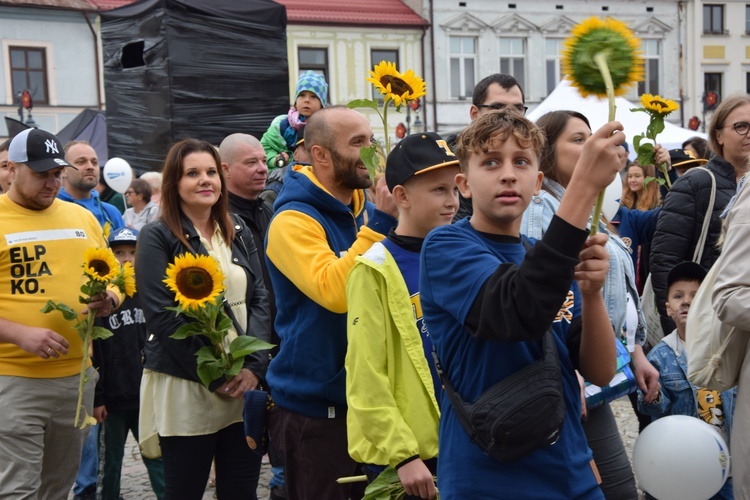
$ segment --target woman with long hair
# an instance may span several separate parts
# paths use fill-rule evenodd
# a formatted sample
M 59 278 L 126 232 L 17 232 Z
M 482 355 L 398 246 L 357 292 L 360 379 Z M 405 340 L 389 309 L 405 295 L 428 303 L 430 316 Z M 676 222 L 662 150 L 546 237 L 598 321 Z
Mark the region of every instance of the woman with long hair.
M 542 237 L 558 206 L 583 149 L 583 145 L 591 135 L 591 129 L 586 116 L 574 111 L 556 111 L 545 114 L 536 122 L 545 134 L 547 141 L 540 158 L 540 170 L 545 174 L 541 194 L 534 198 L 524 214 L 520 233 L 538 239 Z M 644 321 L 641 314 L 632 261 L 627 245 L 608 229 L 613 227 L 603 219 L 598 222 L 600 231 L 608 233 L 609 237 L 606 247 L 610 257 L 610 265 L 603 291 L 608 314 L 618 337 L 626 338 L 636 369 L 636 375 L 645 391 L 658 391 L 658 373 L 646 359 L 641 346 L 645 341 Z M 601 488 L 607 499 L 632 499 L 638 497 L 633 474 L 612 412 L 608 402 L 590 411 L 583 427 L 602 480 Z
M 655 208 L 661 204 L 661 197 L 658 183 L 654 180 L 645 184 L 646 178 L 656 178 L 656 174 L 654 164 L 643 166 L 635 162 L 628 166 L 621 199 L 621 204 L 629 209 L 634 209 L 645 211 Z
M 713 175 L 713 177 L 701 169 L 691 169 L 674 183 L 665 201 L 657 222 L 656 231 L 651 247 L 650 258 L 651 281 L 664 333 L 670 333 L 675 327 L 674 322 L 667 316 L 665 304 L 667 300 L 667 274 L 677 264 L 692 259 L 701 234 L 702 225 L 708 209 L 711 192 L 715 189 L 715 198 L 707 234 L 699 264 L 708 270 L 718 258 L 720 250 L 717 244 L 721 231 L 721 221 L 720 216 L 736 192 L 738 180 L 747 170 L 747 159 L 750 155 L 750 94 L 740 94 L 725 99 L 714 112 L 709 127 L 709 146 L 714 155 L 705 166 Z
M 144 370 L 141 389 L 140 438 L 144 456 L 163 456 L 167 499 L 201 499 L 205 490 L 213 458 L 216 465 L 216 491 L 219 499 L 255 499 L 260 469 L 260 457 L 249 448 L 245 440 L 242 413 L 244 391 L 256 388 L 265 374 L 268 352 L 259 352 L 246 356 L 241 371 L 228 381 L 220 375 L 205 388 L 197 373 L 196 351 L 211 344 L 204 336 L 195 336 L 179 340 L 169 337 L 191 320 L 165 308 L 176 306 L 175 295 L 164 283 L 166 267 L 182 254 L 207 255 L 212 257 L 224 275 L 225 296 L 224 311 L 233 322 L 227 340 L 243 335 L 251 335 L 266 341 L 270 338 L 269 304 L 255 245 L 251 234 L 240 218 L 229 216 L 227 189 L 218 153 L 210 143 L 194 139 L 186 139 L 174 144 L 166 157 L 163 173 L 160 219 L 144 226 L 140 234 L 136 258 L 136 278 L 138 289 L 145 299 L 142 303 L 149 334 L 144 350 Z

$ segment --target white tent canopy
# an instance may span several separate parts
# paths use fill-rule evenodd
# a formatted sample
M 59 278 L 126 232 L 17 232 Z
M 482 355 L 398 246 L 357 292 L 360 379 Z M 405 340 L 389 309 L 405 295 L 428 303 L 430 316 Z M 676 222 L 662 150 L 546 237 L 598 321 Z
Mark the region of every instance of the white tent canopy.
M 533 110 L 526 115 L 530 120 L 535 122 L 542 116 L 550 111 L 563 110 L 571 110 L 579 112 L 588 118 L 594 132 L 608 121 L 608 104 L 606 98 L 600 99 L 593 96 L 583 98 L 574 86 L 567 79 L 563 79 L 549 96 Z M 642 106 L 631 103 L 623 97 L 616 97 L 616 120 L 623 124 L 627 140 L 630 145 L 630 156 L 632 160 L 636 156 L 633 150 L 632 143 L 633 136 L 645 133 L 650 118 L 646 113 L 629 111 Z M 665 130 L 657 136 L 657 142 L 670 149 L 681 148 L 684 141 L 693 137 L 707 138 L 706 134 L 683 128 L 665 121 Z

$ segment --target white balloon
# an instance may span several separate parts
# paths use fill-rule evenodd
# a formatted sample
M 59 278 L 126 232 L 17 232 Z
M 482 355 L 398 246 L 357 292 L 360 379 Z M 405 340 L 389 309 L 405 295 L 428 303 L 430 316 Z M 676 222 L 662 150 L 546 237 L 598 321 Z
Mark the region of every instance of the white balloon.
M 636 441 L 633 451 L 633 465 L 640 487 L 659 500 L 705 500 L 715 495 L 723 486 L 729 473 L 730 463 L 728 448 L 721 434 L 711 425 L 697 418 L 683 415 L 674 415 L 657 419 L 646 427 Z
M 133 176 L 132 168 L 127 161 L 121 158 L 115 157 L 109 159 L 106 163 L 103 170 L 103 177 L 106 184 L 114 190 L 120 193 L 125 193 L 132 182 Z
M 610 222 L 614 217 L 619 209 L 622 193 L 622 180 L 619 174 L 617 174 L 611 184 L 606 188 L 604 200 L 602 207 L 602 213 Z

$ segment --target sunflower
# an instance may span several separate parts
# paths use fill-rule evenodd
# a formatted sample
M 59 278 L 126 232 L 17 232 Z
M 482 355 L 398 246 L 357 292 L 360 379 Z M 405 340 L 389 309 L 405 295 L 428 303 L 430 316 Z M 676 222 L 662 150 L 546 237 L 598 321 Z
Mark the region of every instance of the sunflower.
M 606 97 L 607 93 L 604 79 L 593 57 L 599 53 L 604 55 L 612 80 L 615 95 L 624 95 L 628 87 L 644 78 L 643 60 L 639 40 L 623 22 L 611 18 L 603 19 L 596 17 L 591 17 L 578 24 L 573 30 L 570 37 L 565 42 L 562 61 L 563 72 L 569 76 L 574 86 L 578 88 L 584 98 L 591 94 L 601 97 Z
M 370 77 L 366 80 L 372 83 L 377 90 L 383 95 L 386 101 L 392 100 L 397 107 L 409 101 L 415 100 L 426 95 L 425 82 L 420 77 L 416 76 L 413 70 L 409 70 L 403 74 L 398 72 L 394 63 L 382 61 L 370 72 Z
M 665 116 L 679 109 L 679 105 L 673 100 L 665 99 L 658 95 L 646 94 L 641 95 L 641 103 L 647 112 Z
M 108 241 L 111 231 L 111 223 L 108 221 L 104 224 L 103 229 L 103 236 L 105 241 Z
M 119 272 L 120 266 L 113 253 L 109 248 L 88 248 L 84 254 L 84 262 L 83 266 L 85 275 L 94 280 L 99 282 L 108 283 L 116 278 Z
M 125 262 L 122 267 L 122 286 L 123 292 L 126 296 L 131 297 L 136 293 L 136 287 L 134 269 L 130 262 Z
M 167 277 L 162 281 L 176 294 L 176 299 L 184 309 L 197 309 L 202 307 L 207 303 L 213 303 L 218 296 L 224 291 L 224 276 L 213 257 L 202 255 L 195 255 L 187 253 L 176 257 L 174 263 L 169 264 L 166 273 Z

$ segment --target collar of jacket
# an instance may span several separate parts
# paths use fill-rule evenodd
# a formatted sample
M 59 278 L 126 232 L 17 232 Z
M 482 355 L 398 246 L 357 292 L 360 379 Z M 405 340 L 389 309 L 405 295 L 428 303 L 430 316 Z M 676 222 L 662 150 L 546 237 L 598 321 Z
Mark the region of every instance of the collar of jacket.
M 189 242 L 193 245 L 194 250 L 198 251 L 200 244 L 200 236 L 192 221 L 183 214 L 181 219 L 182 223 L 182 228 L 184 232 L 184 235 Z M 230 213 L 230 220 L 234 226 L 236 237 L 241 237 L 242 235 L 243 225 L 239 223 L 238 216 Z M 232 242 L 225 242 L 230 246 L 232 246 Z

